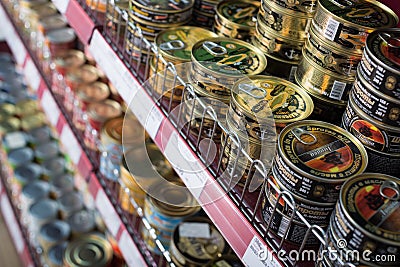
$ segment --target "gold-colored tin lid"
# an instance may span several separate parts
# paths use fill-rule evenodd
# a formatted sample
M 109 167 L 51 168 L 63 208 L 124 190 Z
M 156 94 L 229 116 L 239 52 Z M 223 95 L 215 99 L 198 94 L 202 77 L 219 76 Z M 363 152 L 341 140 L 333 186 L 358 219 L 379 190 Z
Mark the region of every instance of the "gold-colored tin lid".
M 203 28 L 191 26 L 182 26 L 168 29 L 160 32 L 155 38 L 155 42 L 162 56 L 168 61 L 172 61 L 175 63 L 180 63 L 187 62 L 191 61 L 191 51 L 194 44 L 203 39 L 211 37 L 218 37 L 215 33 Z
M 399 20 L 398 16 L 389 8 L 380 2 L 373 0 L 319 0 L 317 9 L 321 8 L 330 16 L 335 17 L 339 21 L 346 24 L 364 28 L 371 31 L 377 29 L 395 27 Z
M 18 2 L 21 7 L 30 8 L 36 5 L 40 5 L 45 4 L 49 2 L 48 0 L 23 0 Z
M 97 68 L 91 65 L 87 64 L 86 64 L 74 69 L 70 70 L 67 74 L 67 79 L 74 82 L 79 83 L 92 83 L 96 81 L 99 77 L 99 73 Z
M 238 0 L 232 1 L 227 0 L 219 2 L 216 8 L 216 14 L 221 21 L 223 25 L 228 25 L 235 28 L 240 29 L 254 29 L 257 20 L 257 16 L 261 2 L 260 1 L 244 0 Z
M 374 173 L 365 173 L 347 181 L 342 187 L 339 200 L 338 207 L 344 212 L 346 219 L 350 221 L 357 229 L 370 238 L 396 247 L 400 247 L 400 179 L 392 176 Z
M 17 131 L 21 126 L 21 120 L 15 117 L 6 117 L 0 124 L 0 132 L 1 134 L 5 134 L 10 132 Z
M 133 8 L 132 5 L 139 7 L 145 11 L 148 10 L 161 12 L 166 13 L 181 13 L 192 8 L 194 4 L 194 0 L 182 1 L 163 0 L 159 1 L 134 0 L 130 0 L 131 8 Z
M 32 7 L 31 8 L 31 15 L 35 16 L 37 20 L 44 17 L 47 17 L 53 15 L 57 13 L 57 9 L 53 3 L 49 2 L 48 3 L 40 5 L 36 5 Z
M 250 76 L 239 80 L 235 84 L 232 90 L 231 100 L 237 105 L 244 114 L 260 124 L 271 122 L 271 116 L 273 116 L 275 123 L 279 124 L 283 123 L 285 124 L 305 119 L 312 113 L 314 105 L 310 96 L 300 87 L 295 84 L 283 79 L 271 76 L 260 76 Z
M 76 36 L 75 31 L 71 28 L 67 27 L 63 27 L 63 28 L 56 29 L 49 31 L 46 35 L 47 40 L 51 43 L 54 44 L 58 44 L 69 43 L 75 40 Z
M 208 38 L 198 42 L 193 46 L 192 53 L 192 62 L 205 72 L 209 73 L 215 77 L 225 76 L 232 77 L 240 77 L 244 75 L 255 75 L 261 73 L 265 68 L 267 64 L 267 60 L 262 51 L 258 48 L 243 41 L 230 38 L 217 37 L 215 38 Z
M 67 26 L 68 24 L 67 20 L 60 14 L 50 16 L 42 17 L 39 18 L 39 24 L 42 30 L 42 31 L 46 32 L 53 29 L 57 29 L 62 28 Z
M 106 121 L 102 127 L 102 131 L 101 140 L 103 144 L 111 143 L 120 144 L 122 143 L 123 126 L 124 122 L 124 117 L 119 117 L 113 118 L 111 119 Z
M 0 112 L 1 116 L 10 116 L 14 115 L 17 111 L 17 109 L 15 105 L 10 103 L 4 103 L 0 105 Z
M 72 69 L 81 67 L 85 62 L 86 60 L 85 54 L 82 51 L 78 50 L 71 49 L 56 55 L 58 56 L 54 59 L 55 64 L 62 67 L 66 68 L 70 68 Z
M 122 114 L 121 105 L 117 102 L 116 101 L 107 99 L 107 100 L 102 101 L 100 102 L 90 103 L 87 108 L 87 112 L 90 117 L 96 121 L 103 123 L 104 122 L 109 119 L 117 117 L 121 115 Z
M 289 167 L 305 177 L 318 177 L 319 180 L 329 183 L 348 179 L 362 173 L 366 168 L 368 161 L 366 150 L 359 140 L 348 132 L 341 128 L 332 124 L 324 122 L 311 120 L 306 120 L 298 122 L 294 122 L 283 129 L 279 136 L 278 145 L 278 152 Z
M 35 128 L 37 128 L 45 125 L 46 121 L 46 118 L 44 114 L 42 113 L 36 113 L 36 114 L 24 116 L 21 120 L 21 128 L 25 131 L 29 131 Z
M 37 111 L 41 109 L 40 108 L 37 100 L 31 99 L 26 99 L 28 100 L 23 100 L 16 103 L 15 108 L 15 114 L 16 114 L 21 117 L 23 117 L 27 115 L 31 115 Z
M 109 242 L 100 234 L 90 234 L 81 236 L 80 238 L 73 241 L 68 245 L 65 251 L 64 258 L 64 264 L 69 267 L 81 267 L 86 266 L 107 267 L 110 263 L 112 259 L 113 255 L 113 251 L 111 246 Z
M 91 103 L 92 102 L 98 102 L 104 100 L 109 97 L 110 93 L 110 91 L 108 85 L 102 82 L 93 82 L 91 83 L 87 83 L 81 84 L 77 87 L 75 92 L 77 97 L 82 100 L 82 101 Z

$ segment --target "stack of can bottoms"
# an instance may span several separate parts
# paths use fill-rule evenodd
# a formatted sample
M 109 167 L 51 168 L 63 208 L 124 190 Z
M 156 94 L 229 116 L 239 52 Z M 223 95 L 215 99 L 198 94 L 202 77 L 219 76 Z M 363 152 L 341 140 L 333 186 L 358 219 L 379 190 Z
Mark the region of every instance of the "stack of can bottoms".
M 279 136 L 277 150 L 269 178 L 273 181 L 265 188 L 265 197 L 262 207 L 262 214 L 269 231 L 279 242 L 283 242 L 292 249 L 297 248 L 304 242 L 306 246 L 314 249 L 319 247 L 320 242 L 312 232 L 306 239 L 309 227 L 304 224 L 292 207 L 284 200 L 283 195 L 290 201 L 298 212 L 312 225 L 316 225 L 324 229 L 329 225 L 329 218 L 339 197 L 340 188 L 348 179 L 362 173 L 365 169 L 368 161 L 365 149 L 359 141 L 349 133 L 334 125 L 318 121 L 306 120 L 293 123 L 283 129 Z M 277 189 L 285 194 L 279 196 Z
M 361 58 L 366 36 L 375 29 L 391 27 L 397 24 L 398 18 L 389 8 L 375 1 L 366 0 L 362 1 L 349 1 L 342 5 L 330 0 L 322 0 L 318 2 L 316 12 L 311 24 L 308 37 L 302 51 L 302 57 L 295 74 L 296 82 L 308 91 L 313 98 L 316 107 L 313 116 L 314 118 L 340 125 L 340 114 L 344 111 L 349 95 L 350 90 L 355 80 L 357 66 Z
M 315 10 L 313 7 L 316 1 L 307 1 L 312 5 L 307 7 L 304 1 L 293 1 L 293 4 L 288 4 L 289 1 L 277 0 L 262 0 L 260 10 L 257 19 L 256 31 L 252 41 L 254 45 L 261 48 L 268 58 L 269 65 L 265 72 L 272 75 L 286 79 L 292 82 L 294 81 L 294 74 L 301 57 L 301 50 L 304 44 L 311 21 L 313 15 Z
M 275 152 L 276 140 L 276 136 L 287 124 L 307 118 L 312 112 L 313 106 L 312 100 L 304 90 L 298 86 L 290 82 L 280 78 L 269 76 L 256 75 L 241 79 L 235 83 L 232 89 L 229 109 L 226 116 L 226 121 L 229 132 L 229 139 L 225 133 L 222 137 L 222 142 L 223 166 L 228 173 L 235 172 L 239 181 L 239 185 L 243 185 L 246 181 L 247 176 L 251 172 L 249 159 L 244 156 L 242 152 L 238 151 L 239 147 L 232 142 L 232 138 L 241 143 L 241 146 L 247 153 L 252 160 L 260 160 L 266 167 L 270 166 Z M 259 185 L 262 183 L 262 177 L 260 181 L 253 185 Z M 243 175 L 239 172 L 243 170 Z
M 342 119 L 342 126 L 360 140 L 367 149 L 368 155 L 371 160 L 367 169 L 369 171 L 383 173 L 391 175 L 398 175 L 400 168 L 400 86 L 399 46 L 400 30 L 395 28 L 374 31 L 367 38 L 366 45 L 363 56 L 358 68 L 356 80 L 350 94 L 348 105 Z

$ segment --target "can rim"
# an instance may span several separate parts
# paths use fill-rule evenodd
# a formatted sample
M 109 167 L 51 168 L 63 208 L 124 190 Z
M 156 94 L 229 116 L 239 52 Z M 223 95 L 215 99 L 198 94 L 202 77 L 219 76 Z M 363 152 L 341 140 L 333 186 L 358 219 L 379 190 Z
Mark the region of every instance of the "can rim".
M 174 14 L 178 13 L 182 13 L 192 8 L 194 4 L 194 0 L 189 0 L 190 2 L 188 6 L 184 8 L 175 10 L 166 10 L 153 8 L 149 8 L 148 6 L 143 5 L 139 3 L 134 0 L 130 0 L 132 1 L 129 1 L 130 5 L 131 10 L 132 9 L 132 5 L 135 5 L 141 8 L 145 11 L 147 10 L 152 11 L 163 13 Z

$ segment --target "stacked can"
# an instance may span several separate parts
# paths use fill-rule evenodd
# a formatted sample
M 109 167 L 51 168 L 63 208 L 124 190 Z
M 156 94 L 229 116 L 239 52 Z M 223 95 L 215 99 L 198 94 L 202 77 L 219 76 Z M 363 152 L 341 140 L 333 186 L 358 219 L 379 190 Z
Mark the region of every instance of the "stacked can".
M 234 38 L 246 41 L 250 41 L 255 32 L 256 17 L 260 6 L 260 1 L 242 0 L 228 1 L 226 0 L 219 3 L 216 8 L 216 13 L 214 25 L 214 30 L 219 36 Z
M 344 263 L 350 263 L 359 266 L 397 266 L 400 258 L 400 238 L 399 234 L 400 208 L 400 179 L 386 175 L 374 173 L 365 173 L 347 181 L 342 187 L 339 200 L 336 206 L 335 210 L 330 219 L 330 225 L 327 231 L 326 240 L 326 246 L 321 245 L 318 258 L 321 259 L 317 266 L 344 266 Z
M 311 223 L 324 228 L 328 226 L 330 216 L 339 197 L 340 189 L 344 182 L 350 178 L 360 174 L 365 170 L 368 161 L 365 149 L 359 141 L 349 133 L 334 125 L 323 122 L 310 120 L 293 123 L 283 129 L 279 136 L 277 151 L 272 167 L 270 176 L 276 187 L 283 191 L 291 193 L 294 203 L 292 203 L 304 218 Z M 288 206 L 273 187 L 270 185 L 266 187 L 262 211 L 265 222 L 270 227 L 269 231 L 281 242 L 284 237 L 286 245 L 292 247 L 301 245 L 309 228 L 302 222 L 295 213 L 292 218 L 293 209 Z M 314 234 L 310 234 L 305 243 L 308 247 L 316 248 L 321 244 Z
M 366 148 L 369 156 L 371 160 L 367 170 L 373 172 L 377 172 L 392 175 L 397 175 L 400 170 L 400 76 L 399 47 L 400 29 L 385 29 L 375 31 L 368 36 L 362 59 L 359 65 L 355 82 L 350 94 L 348 105 L 342 119 L 342 126 L 360 140 Z
M 295 76 L 297 83 L 307 90 L 314 100 L 316 108 L 313 114 L 314 118 L 340 125 L 340 117 L 336 114 L 341 114 L 344 110 L 348 99 L 350 90 L 355 80 L 357 66 L 360 61 L 366 38 L 375 29 L 392 27 L 397 24 L 398 18 L 391 10 L 379 2 L 367 0 L 357 1 L 353 0 L 342 3 L 328 0 L 322 0 L 318 2 L 314 18 L 312 20 L 309 36 L 302 51 L 303 57 L 298 66 Z
M 169 28 L 174 27 L 181 26 L 188 23 L 191 18 L 194 2 L 193 0 L 176 2 L 164 1 L 157 1 L 151 2 L 143 0 L 129 0 L 130 9 L 129 16 L 129 21 L 131 21 L 140 28 L 143 35 L 148 41 L 153 41 L 158 33 Z M 128 26 L 127 45 L 126 50 L 135 58 L 142 57 L 138 60 L 145 60 L 148 52 L 144 47 L 139 38 L 137 32 L 135 32 Z
M 215 19 L 215 13 L 216 7 L 219 2 L 221 2 L 221 0 L 194 0 L 194 7 L 192 15 L 192 23 L 197 26 L 199 26 L 203 28 L 211 29 L 214 23 Z
M 269 63 L 266 73 L 289 80 L 294 83 L 294 74 L 301 57 L 301 50 L 304 44 L 311 21 L 313 15 L 315 11 L 316 0 L 308 1 L 295 1 L 273 0 L 262 0 L 260 10 L 257 18 L 256 31 L 252 41 L 255 46 L 260 47 L 267 56 Z
M 260 160 L 265 164 L 270 165 L 275 152 L 276 140 L 276 135 L 288 124 L 305 119 L 312 113 L 313 107 L 313 102 L 307 93 L 300 87 L 288 81 L 277 77 L 256 75 L 241 79 L 235 83 L 232 89 L 229 109 L 226 116 L 226 120 L 228 128 L 231 132 L 235 133 L 241 142 L 242 147 L 247 151 L 249 156 L 254 160 Z M 227 141 L 226 145 L 223 143 L 224 151 L 220 151 L 224 156 L 222 163 L 224 167 L 230 170 L 238 157 L 238 149 L 224 134 L 222 138 L 222 142 Z M 241 155 L 237 163 L 239 168 L 244 168 L 247 174 L 249 171 L 250 164 L 246 158 Z M 239 185 L 244 183 L 246 179 L 244 176 Z
M 214 115 L 222 121 L 224 121 L 231 93 L 231 88 L 237 80 L 247 75 L 255 75 L 261 73 L 265 68 L 267 63 L 266 59 L 261 50 L 243 41 L 235 39 L 222 37 L 204 39 L 196 43 L 192 49 L 192 67 L 188 79 L 198 97 L 203 97 L 207 105 L 214 108 Z M 203 123 L 202 133 L 192 133 L 196 136 L 200 135 L 218 142 L 221 138 L 221 130 L 216 125 L 215 119 L 212 116 L 208 115 L 203 119 L 204 108 L 199 105 L 196 101 L 189 101 L 185 112 L 187 120 L 193 118 L 192 129 L 200 129 Z M 212 136 L 213 131 L 215 135 Z

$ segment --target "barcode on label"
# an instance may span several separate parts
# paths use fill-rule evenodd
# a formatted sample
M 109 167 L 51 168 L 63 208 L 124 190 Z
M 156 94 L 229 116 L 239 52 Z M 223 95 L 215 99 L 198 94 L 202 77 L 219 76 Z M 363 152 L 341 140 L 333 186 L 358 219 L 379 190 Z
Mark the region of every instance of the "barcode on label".
M 334 41 L 338 29 L 340 25 L 340 23 L 339 22 L 329 17 L 327 27 L 324 33 L 324 36 L 329 39 L 329 40 Z
M 334 81 L 331 92 L 330 93 L 329 97 L 336 100 L 341 100 L 343 94 L 346 88 L 346 83 L 337 81 Z
M 291 82 L 295 82 L 295 74 L 297 70 L 297 66 L 292 66 L 290 71 L 289 80 Z
M 287 218 L 283 217 L 282 218 L 281 223 L 278 230 L 278 236 L 282 237 L 284 236 L 286 231 L 289 226 L 289 220 Z

